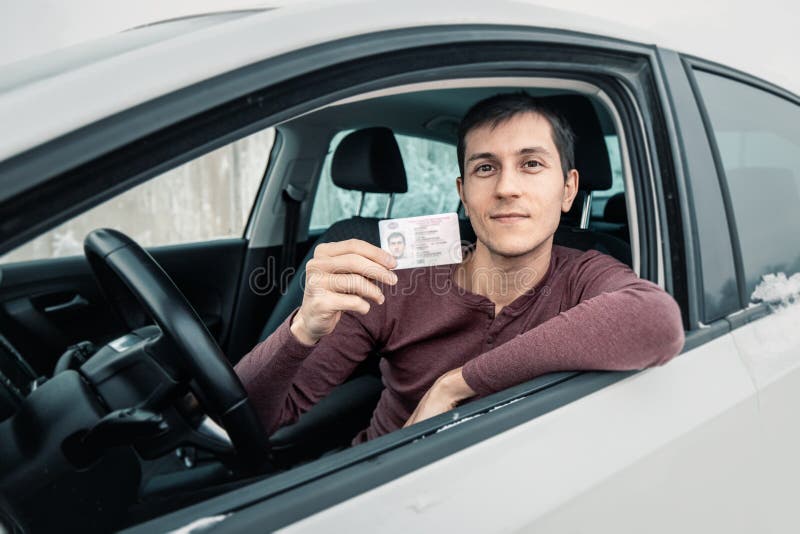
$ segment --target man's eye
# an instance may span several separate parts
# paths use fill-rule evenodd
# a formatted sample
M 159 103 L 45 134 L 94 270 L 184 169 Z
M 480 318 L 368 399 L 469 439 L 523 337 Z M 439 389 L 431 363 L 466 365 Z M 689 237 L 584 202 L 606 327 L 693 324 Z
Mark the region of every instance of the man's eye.
M 489 172 L 493 169 L 492 165 L 488 164 L 480 164 L 482 165 L 478 165 L 475 169 L 476 172 Z
M 533 168 L 537 168 L 542 166 L 542 165 L 539 161 L 533 160 L 529 160 L 524 163 L 525 168 L 526 167 Z

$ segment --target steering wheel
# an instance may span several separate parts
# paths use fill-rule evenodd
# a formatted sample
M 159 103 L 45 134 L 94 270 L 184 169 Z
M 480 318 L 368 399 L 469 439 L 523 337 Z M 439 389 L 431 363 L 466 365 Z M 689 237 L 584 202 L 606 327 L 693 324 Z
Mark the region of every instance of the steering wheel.
M 128 236 L 113 229 L 97 229 L 88 234 L 84 242 L 84 251 L 94 275 L 105 294 L 129 326 L 142 321 L 142 312 L 155 322 L 175 349 L 177 364 L 195 381 L 202 393 L 201 402 L 208 413 L 215 415 L 228 434 L 239 458 L 245 465 L 264 466 L 269 450 L 266 434 L 247 396 L 246 391 L 220 348 L 185 297 L 153 257 Z

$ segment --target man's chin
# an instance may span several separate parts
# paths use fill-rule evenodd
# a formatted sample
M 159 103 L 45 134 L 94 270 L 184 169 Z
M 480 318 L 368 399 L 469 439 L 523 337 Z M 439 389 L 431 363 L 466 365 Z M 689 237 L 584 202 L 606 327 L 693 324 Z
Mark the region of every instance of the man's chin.
M 530 255 L 535 255 L 540 252 L 544 251 L 545 242 L 529 242 L 525 243 L 492 243 L 486 244 L 486 247 L 493 255 L 506 258 L 518 258 Z

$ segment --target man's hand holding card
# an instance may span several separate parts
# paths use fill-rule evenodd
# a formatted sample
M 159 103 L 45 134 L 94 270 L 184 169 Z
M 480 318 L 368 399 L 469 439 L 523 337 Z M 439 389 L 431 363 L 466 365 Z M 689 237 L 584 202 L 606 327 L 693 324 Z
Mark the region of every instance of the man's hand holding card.
M 460 236 L 457 215 L 453 213 L 436 215 L 385 220 L 379 222 L 381 249 L 364 241 L 355 239 L 339 242 L 321 244 L 316 247 L 314 256 L 307 264 L 303 301 L 290 326 L 293 335 L 304 344 L 311 345 L 332 332 L 344 310 L 365 314 L 370 310 L 370 302 L 383 304 L 385 297 L 376 282 L 394 285 L 398 278 L 390 270 L 458 263 L 462 261 Z
M 371 301 L 378 304 L 383 304 L 385 297 L 376 282 L 392 285 L 397 282 L 397 277 L 391 270 L 398 264 L 393 257 L 372 244 L 356 239 L 319 244 L 315 249 L 313 258 L 307 262 L 303 301 L 290 326 L 291 331 L 301 343 L 312 345 L 333 331 L 343 311 L 351 311 L 362 314 L 368 313 Z

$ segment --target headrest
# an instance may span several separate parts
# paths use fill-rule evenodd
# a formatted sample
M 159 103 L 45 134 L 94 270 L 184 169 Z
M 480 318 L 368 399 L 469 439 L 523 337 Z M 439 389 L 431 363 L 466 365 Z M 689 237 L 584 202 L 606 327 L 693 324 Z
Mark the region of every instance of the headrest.
M 407 193 L 407 181 L 401 154 L 393 133 L 388 127 L 373 127 L 355 131 L 349 134 L 339 143 L 333 158 L 331 172 L 333 183 L 337 186 L 345 189 L 373 193 Z
M 611 189 L 612 183 L 612 172 L 608 153 L 601 125 L 597 113 L 588 98 L 580 95 L 558 95 L 542 98 L 559 112 L 572 128 L 576 136 L 575 157 L 575 164 L 579 174 L 579 189 L 586 191 L 595 191 Z
M 619 193 L 615 194 L 608 199 L 603 211 L 603 221 L 611 223 L 618 223 L 623 224 L 627 223 L 627 215 L 625 195 L 623 191 Z

